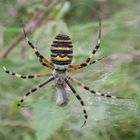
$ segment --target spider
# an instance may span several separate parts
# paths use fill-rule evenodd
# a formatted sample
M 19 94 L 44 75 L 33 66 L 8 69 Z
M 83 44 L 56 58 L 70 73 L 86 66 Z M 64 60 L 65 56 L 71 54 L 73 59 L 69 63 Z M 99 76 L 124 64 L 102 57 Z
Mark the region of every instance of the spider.
M 32 79 L 44 77 L 48 77 L 48 80 L 45 81 L 29 91 L 24 95 L 17 105 L 20 107 L 24 101 L 26 97 L 35 92 L 39 89 L 51 82 L 54 81 L 57 92 L 57 100 L 56 102 L 58 106 L 63 106 L 67 105 L 68 102 L 69 92 L 70 91 L 74 94 L 79 101 L 83 109 L 84 117 L 84 122 L 82 126 L 80 127 L 82 127 L 86 124 L 87 120 L 88 117 L 87 112 L 84 106 L 84 102 L 73 86 L 70 81 L 72 81 L 76 83 L 83 88 L 93 94 L 98 96 L 102 96 L 110 98 L 115 98 L 117 97 L 107 94 L 105 94 L 101 93 L 89 88 L 89 87 L 82 83 L 78 80 L 70 76 L 68 73 L 69 72 L 80 69 L 92 64 L 96 63 L 96 62 L 101 60 L 103 57 L 99 59 L 93 60 L 92 59 L 95 54 L 99 48 L 100 47 L 101 31 L 101 20 L 99 20 L 99 32 L 98 39 L 97 43 L 95 47 L 92 51 L 92 54 L 84 61 L 78 64 L 71 64 L 73 56 L 73 46 L 70 38 L 68 35 L 60 34 L 57 35 L 51 45 L 51 60 L 49 60 L 42 55 L 28 38 L 26 34 L 25 30 L 23 27 L 23 32 L 28 43 L 28 44 L 33 50 L 41 64 L 51 70 L 51 73 L 39 74 L 35 74 L 23 75 L 15 73 L 9 70 L 8 70 L 3 66 L 4 71 L 8 74 L 13 75 L 13 76 L 25 79 Z

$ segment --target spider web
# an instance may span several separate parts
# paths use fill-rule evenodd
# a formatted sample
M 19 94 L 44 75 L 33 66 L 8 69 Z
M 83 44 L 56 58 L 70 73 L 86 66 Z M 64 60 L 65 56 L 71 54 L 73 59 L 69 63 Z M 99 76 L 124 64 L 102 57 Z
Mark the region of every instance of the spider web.
M 82 99 L 83 99 L 85 103 L 85 107 L 88 113 L 88 120 L 86 126 L 83 127 L 90 129 L 97 128 L 110 127 L 114 128 L 115 127 L 119 127 L 120 123 L 121 122 L 125 122 L 126 120 L 132 122 L 132 120 L 138 120 L 140 119 L 139 106 L 136 101 L 137 100 L 131 99 L 126 98 L 128 97 L 121 97 L 125 99 L 113 99 L 102 97 L 100 97 L 92 95 L 79 87 L 77 89 L 78 94 L 79 93 L 81 93 Z M 97 80 L 92 81 L 91 79 L 87 79 L 86 81 L 90 80 L 89 81 L 88 83 L 93 83 L 94 87 L 96 87 L 96 85 L 103 86 L 103 85 L 111 80 L 115 77 L 116 80 L 118 80 L 122 77 L 124 78 L 128 78 L 126 74 L 120 74 L 115 71 L 117 70 L 110 69 L 111 65 L 108 66 L 108 65 L 104 63 L 103 62 L 101 67 L 103 67 L 102 71 L 104 71 L 104 73 L 99 76 Z M 83 120 L 83 115 L 80 108 L 80 105 L 78 104 L 76 109 L 72 109 L 72 113 L 71 115 L 75 117 L 73 118 L 77 118 L 79 123 L 75 125 L 75 124 L 76 123 L 72 124 L 71 130 L 74 129 L 79 130 L 81 123 L 82 118 Z M 110 88 L 101 90 L 105 93 L 111 94 L 111 92 L 114 92 L 113 89 L 108 89 Z M 97 66 L 97 72 L 100 68 L 100 65 L 98 68 L 98 64 L 94 66 L 96 67 Z M 88 70 L 85 71 L 90 73 L 90 72 L 92 68 Z M 114 85 L 114 88 L 117 92 L 118 86 L 116 90 Z M 126 94 L 127 96 L 127 93 L 123 93 Z M 113 95 L 117 96 L 116 94 Z M 84 73 L 84 71 L 81 72 Z M 84 79 L 84 78 L 85 77 L 81 78 Z M 95 89 L 97 88 L 92 88 Z M 74 100 L 76 99 L 71 99 Z M 72 104 L 71 107 L 73 106 Z
M 124 72 L 121 72 L 119 68 L 122 61 L 108 62 L 108 60 L 103 60 L 93 65 L 78 71 L 74 73 L 74 77 L 78 78 L 76 79 L 81 79 L 81 82 L 84 81 L 83 83 L 88 83 L 85 85 L 91 85 L 88 87 L 92 87 L 97 91 L 101 91 L 101 93 L 105 93 L 112 94 L 113 92 L 113 95 L 118 96 L 116 93 L 121 93 L 121 90 L 125 91 L 125 93 L 123 93 L 123 97 L 121 97 L 125 99 L 113 99 L 94 96 L 89 93 L 87 94 L 85 90 L 80 88 L 81 87 L 77 87 L 77 85 L 73 83 L 74 87 L 76 87 L 78 93 L 81 93 L 82 98 L 84 101 L 86 105 L 85 107 L 88 113 L 88 118 L 89 116 L 87 123 L 84 127 L 89 129 L 109 127 L 110 128 L 119 127 L 121 123 L 124 123 L 125 121 L 130 122 L 137 122 L 139 119 L 139 114 L 140 116 L 139 109 L 140 109 L 138 104 L 137 103 L 134 99 L 127 99 L 129 96 L 124 89 L 126 87 L 122 87 L 117 83 L 122 82 L 122 84 L 126 82 L 131 81 L 128 74 Z M 80 31 L 75 28 L 76 32 L 72 29 L 73 34 L 77 34 L 76 39 L 75 37 L 74 44 L 74 55 L 77 59 L 73 61 L 74 63 L 81 62 L 81 61 L 86 59 L 89 54 L 91 54 L 91 50 L 95 47 L 97 38 L 98 38 L 98 22 L 96 22 L 96 26 L 97 34 L 94 30 L 93 34 L 89 31 L 84 31 L 86 30 L 84 26 L 81 26 Z M 82 111 L 79 104 L 73 105 L 75 104 L 71 103 L 72 113 L 67 116 L 72 116 L 77 120 L 76 123 L 72 123 L 70 131 L 71 130 L 79 130 L 80 127 L 82 123 L 83 115 Z M 99 59 L 98 55 L 101 54 L 100 57 L 103 55 L 102 50 L 104 46 L 102 45 L 100 49 L 97 52 L 94 58 L 95 59 Z M 78 34 L 80 34 L 80 36 L 85 36 L 89 34 L 91 34 L 92 38 L 87 38 L 83 41 L 80 37 L 78 37 L 77 38 Z M 87 5 L 91 9 L 91 5 L 86 1 L 86 2 L 82 1 L 79 5 Z M 79 46 L 78 42 L 81 42 L 80 46 Z M 70 18 L 73 18 L 72 14 Z M 74 98 L 71 100 L 75 100 Z M 109 58 L 111 55 L 110 53 Z M 102 43 L 102 38 L 101 41 Z M 76 40 L 81 40 L 79 41 Z M 85 48 L 86 45 L 86 50 Z
M 125 123 L 125 118 L 126 120 L 128 116 L 127 112 L 133 116 L 133 119 L 140 119 L 138 111 L 139 111 L 139 108 L 136 102 L 131 100 L 120 100 L 104 99 L 100 97 L 90 97 L 86 102 L 86 108 L 88 113 L 88 117 L 87 124 L 83 127 L 88 128 L 92 128 L 90 129 L 96 128 L 109 127 L 113 128 L 115 127 L 119 127 L 120 123 L 119 122 L 124 121 Z M 75 116 L 80 122 L 75 125 L 76 124 L 72 124 L 72 125 L 71 129 L 75 129 L 79 130 L 80 127 L 82 123 L 83 115 L 80 111 L 81 110 L 77 108 L 77 111 L 74 111 L 72 114 L 72 116 Z M 131 121 L 131 119 L 130 119 L 127 121 Z
M 90 129 L 96 128 L 111 127 L 119 127 L 119 122 L 122 121 L 126 120 L 126 119 L 131 121 L 131 119 L 128 119 L 129 117 L 138 120 L 140 115 L 139 114 L 139 107 L 135 100 L 131 99 L 114 99 L 99 97 L 91 95 L 89 94 L 91 93 L 86 94 L 84 90 L 81 90 L 76 84 L 73 86 L 77 88 L 77 92 L 82 94 L 81 96 L 84 101 L 86 106 L 85 107 L 88 113 L 88 117 L 87 124 L 83 127 Z M 128 75 L 117 73 L 115 69 L 117 65 L 111 64 L 107 64 L 103 61 L 102 61 L 92 66 L 87 67 L 82 70 L 75 72 L 75 77 L 80 77 L 77 79 L 81 79 L 81 81 L 86 81 L 87 85 L 93 86 L 97 91 L 100 91 L 104 93 L 109 93 L 116 92 L 111 88 L 106 88 L 101 89 L 105 83 L 112 82 L 112 81 L 111 77 L 114 76 L 116 81 L 123 77 L 127 79 Z M 91 50 L 95 47 L 97 38 L 98 38 L 98 32 L 97 34 L 94 30 L 98 30 L 98 23 L 97 21 L 93 27 L 95 27 L 95 29 L 91 29 L 91 31 L 84 31 L 88 29 L 82 25 L 77 29 L 78 26 L 75 28 L 70 29 L 72 37 L 73 37 L 74 51 L 74 63 L 79 62 L 80 62 L 84 59 L 85 60 L 91 52 Z M 75 100 L 75 102 L 79 102 L 73 96 L 73 99 L 70 99 L 70 105 L 67 105 L 73 110 L 66 116 L 69 118 L 73 117 L 76 122 L 73 123 L 72 124 L 70 120 L 70 126 L 72 126 L 68 130 L 79 130 L 81 131 L 80 127 L 82 123 L 83 118 L 83 114 L 79 104 L 74 105 L 72 100 Z M 78 4 L 81 5 L 86 5 L 90 8 L 92 8 L 92 4 L 91 6 L 87 1 L 83 1 Z M 101 53 L 103 46 L 102 46 L 96 54 L 96 58 L 94 59 L 97 59 L 99 54 Z M 85 38 L 90 32 L 91 36 L 91 38 L 87 38 L 83 40 L 81 39 L 84 35 Z M 117 89 L 113 84 L 114 89 L 118 92 L 118 87 L 120 92 L 121 88 L 117 86 Z M 73 15 L 70 15 L 72 21 L 73 19 L 74 21 Z M 94 31 L 93 34 L 91 34 L 92 30 Z M 99 75 L 96 77 L 96 74 Z M 90 22 L 92 21 L 88 21 L 86 22 Z M 74 7 L 73 4 L 72 7 Z M 86 50 L 85 48 L 86 45 Z M 128 93 L 123 93 L 126 94 Z

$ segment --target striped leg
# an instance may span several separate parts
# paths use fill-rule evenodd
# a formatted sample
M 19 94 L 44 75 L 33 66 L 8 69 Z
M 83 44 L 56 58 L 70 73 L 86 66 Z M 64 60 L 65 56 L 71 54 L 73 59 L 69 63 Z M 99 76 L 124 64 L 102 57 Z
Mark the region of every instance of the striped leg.
M 78 80 L 69 76 L 68 78 L 72 81 L 73 81 L 86 90 L 87 90 L 91 93 L 98 96 L 102 96 L 115 99 L 116 98 L 122 98 L 120 97 L 113 96 L 109 94 L 105 94 L 98 92 L 95 91 L 91 89 L 87 86 L 82 83 Z
M 34 74 L 24 75 L 18 74 L 8 70 L 3 66 L 1 67 L 4 69 L 5 73 L 6 73 L 13 76 L 25 79 L 34 79 L 43 77 L 47 77 L 53 75 L 51 73 L 39 74 Z
M 39 85 L 32 89 L 24 95 L 22 99 L 19 101 L 18 106 L 19 107 L 20 107 L 22 103 L 23 103 L 27 96 L 28 96 L 32 93 L 36 91 L 44 86 L 53 80 L 54 80 L 54 77 L 50 77 L 48 80 Z
M 97 43 L 94 49 L 93 50 L 91 55 L 86 59 L 86 63 L 89 63 L 92 58 L 99 48 L 100 47 L 101 33 L 101 19 L 99 19 L 99 34 Z
M 28 38 L 26 35 L 26 33 L 23 27 L 23 31 L 26 39 L 29 45 L 34 51 L 37 57 L 42 65 L 47 67 L 51 69 L 53 69 L 53 67 L 52 63 L 48 60 L 42 55 L 40 53 L 30 40 Z
M 95 62 L 100 60 L 101 59 L 90 62 L 92 58 L 95 54 L 99 48 L 100 47 L 101 33 L 101 18 L 99 21 L 99 34 L 97 43 L 94 49 L 93 50 L 91 55 L 87 58 L 85 62 L 79 64 L 71 65 L 70 67 L 71 69 L 76 70 L 91 64 L 95 63 Z
M 69 71 L 76 70 L 83 68 L 87 66 L 95 63 L 103 59 L 104 58 L 106 57 L 103 57 L 92 61 L 88 63 L 84 62 L 80 64 L 76 64 L 72 65 L 69 66 Z
M 84 107 L 84 103 L 82 99 L 76 92 L 76 91 L 67 79 L 65 79 L 65 81 L 74 94 L 76 97 L 80 102 L 83 108 L 83 112 L 84 114 L 85 120 L 81 127 L 83 127 L 86 123 L 88 117 L 87 112 Z

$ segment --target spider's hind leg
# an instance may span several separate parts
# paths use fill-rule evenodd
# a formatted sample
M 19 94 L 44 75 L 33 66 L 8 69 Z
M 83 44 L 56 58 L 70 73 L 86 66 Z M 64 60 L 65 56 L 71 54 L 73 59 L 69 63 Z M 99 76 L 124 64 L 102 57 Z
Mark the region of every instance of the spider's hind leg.
M 37 57 L 42 65 L 47 67 L 51 69 L 53 69 L 53 64 L 47 59 L 42 55 L 41 54 L 37 49 L 38 48 L 34 46 L 32 42 L 31 42 L 27 36 L 24 28 L 23 27 L 23 31 L 26 39 L 29 45 L 34 51 Z
M 92 61 L 88 63 L 84 62 L 80 64 L 76 64 L 70 65 L 68 71 L 77 70 L 87 66 L 95 63 L 103 59 L 104 58 L 106 57 L 103 57 Z
M 101 18 L 99 21 L 99 32 L 98 39 L 97 43 L 95 47 L 92 51 L 92 54 L 83 62 L 79 64 L 75 64 L 71 65 L 70 64 L 69 71 L 73 70 L 77 70 L 92 64 L 97 62 L 98 61 L 102 59 L 102 58 L 95 60 L 91 61 L 92 58 L 95 54 L 99 48 L 100 47 L 101 33 Z
M 101 33 L 101 19 L 99 19 L 99 32 L 98 39 L 97 43 L 95 47 L 92 51 L 92 54 L 86 59 L 86 63 L 89 63 L 92 58 L 99 48 L 100 47 Z

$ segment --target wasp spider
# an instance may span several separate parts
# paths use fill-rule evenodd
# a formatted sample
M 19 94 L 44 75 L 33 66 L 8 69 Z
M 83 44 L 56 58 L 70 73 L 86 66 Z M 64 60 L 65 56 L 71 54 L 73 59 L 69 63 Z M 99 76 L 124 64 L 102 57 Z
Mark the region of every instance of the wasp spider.
M 57 102 L 56 100 L 57 105 L 61 106 L 65 106 L 68 102 L 69 92 L 67 91 L 71 91 L 79 101 L 81 105 L 83 108 L 84 117 L 85 119 L 83 124 L 82 127 L 85 125 L 88 117 L 87 112 L 84 106 L 84 102 L 80 96 L 70 82 L 71 81 L 75 82 L 76 83 L 83 88 L 88 91 L 92 94 L 94 94 L 98 96 L 102 96 L 112 98 L 117 98 L 114 96 L 112 96 L 108 94 L 104 94 L 91 89 L 87 86 L 82 83 L 78 80 L 72 77 L 67 73 L 73 71 L 71 70 L 76 70 L 80 69 L 97 62 L 98 61 L 102 59 L 102 58 L 96 60 L 92 60 L 92 58 L 99 48 L 100 47 L 101 31 L 101 21 L 99 21 L 99 34 L 97 43 L 95 47 L 92 51 L 92 53 L 86 60 L 81 63 L 77 64 L 71 64 L 73 56 L 73 46 L 71 40 L 69 36 L 63 34 L 59 34 L 57 35 L 52 43 L 51 48 L 51 60 L 46 59 L 43 55 L 40 54 L 40 53 L 30 40 L 27 37 L 24 29 L 23 29 L 25 37 L 26 38 L 29 45 L 33 50 L 41 64 L 46 67 L 50 69 L 51 71 L 50 73 L 40 74 L 22 75 L 12 72 L 8 70 L 3 66 L 4 71 L 9 74 L 14 76 L 17 77 L 25 79 L 29 78 L 29 79 L 45 77 L 48 77 L 48 80 L 45 81 L 34 88 L 27 92 L 19 102 L 18 104 L 19 108 L 23 102 L 24 102 L 25 98 L 31 94 L 44 86 L 50 82 L 54 81 L 55 83 L 56 88 L 57 92 Z

